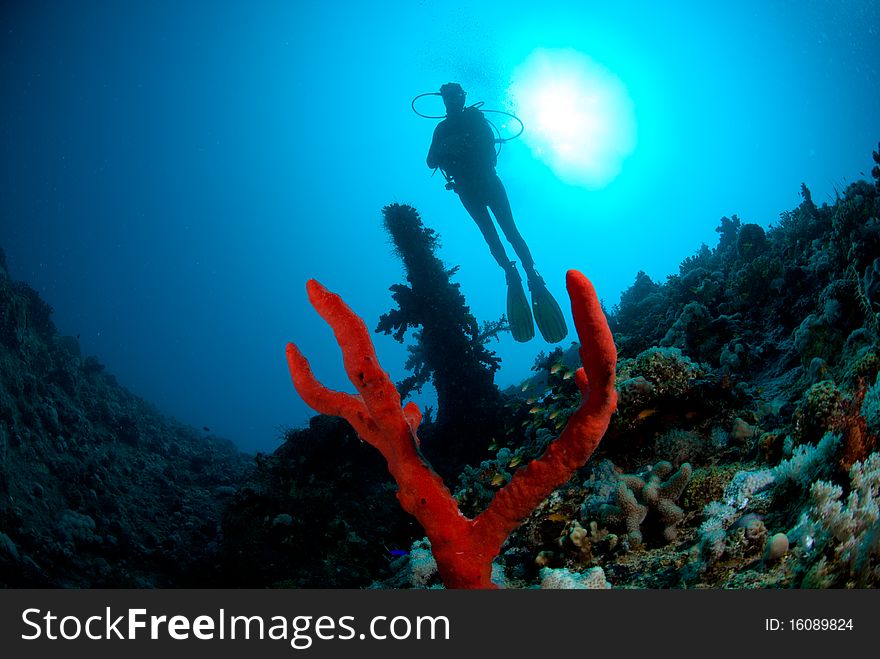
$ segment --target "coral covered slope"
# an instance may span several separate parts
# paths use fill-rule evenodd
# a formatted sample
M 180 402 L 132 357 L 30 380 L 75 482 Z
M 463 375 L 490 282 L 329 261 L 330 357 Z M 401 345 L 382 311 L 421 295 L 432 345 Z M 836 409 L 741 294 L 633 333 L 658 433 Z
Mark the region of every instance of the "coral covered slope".
M 0 257 L 0 587 L 136 587 L 209 585 L 219 545 L 221 512 L 251 463 L 230 444 L 165 418 L 149 404 L 122 388 L 95 357 L 82 357 L 77 339 L 59 335 L 51 320 L 51 309 L 26 283 L 13 281 Z
M 718 243 L 684 259 L 677 272 L 658 283 L 641 271 L 607 315 L 618 353 L 616 372 L 617 411 L 591 460 L 538 505 L 503 545 L 492 567 L 492 583 L 513 587 L 783 588 L 876 587 L 880 581 L 880 453 L 880 219 L 879 166 L 874 181 L 856 181 L 832 202 L 817 206 L 804 186 L 801 204 L 767 228 L 734 217 L 720 219 Z M 342 421 L 317 415 L 306 428 L 287 430 L 284 444 L 272 455 L 243 458 L 231 445 L 169 420 L 117 384 L 95 357 L 82 358 L 76 340 L 57 335 L 49 308 L 30 287 L 11 278 L 0 258 L 0 586 L 158 586 L 429 587 L 441 585 L 424 529 L 399 508 L 386 462 Z M 388 207 L 410 233 L 395 248 L 407 264 L 407 283 L 392 286 L 394 310 L 366 324 L 411 342 L 409 388 L 431 381 L 444 392 L 440 404 L 453 409 L 463 391 L 492 411 L 478 431 L 444 439 L 467 426 L 470 412 L 442 408 L 422 426 L 460 512 L 475 519 L 516 474 L 549 447 L 579 405 L 577 345 L 537 356 L 533 375 L 502 393 L 492 381 L 501 357 L 485 348 L 487 338 L 504 329 L 498 321 L 480 328 L 448 269 L 435 258 L 436 236 L 409 207 Z M 446 301 L 437 314 L 424 302 L 437 296 Z M 461 357 L 443 361 L 451 345 Z M 572 246 L 570 266 L 577 266 L 577 246 Z

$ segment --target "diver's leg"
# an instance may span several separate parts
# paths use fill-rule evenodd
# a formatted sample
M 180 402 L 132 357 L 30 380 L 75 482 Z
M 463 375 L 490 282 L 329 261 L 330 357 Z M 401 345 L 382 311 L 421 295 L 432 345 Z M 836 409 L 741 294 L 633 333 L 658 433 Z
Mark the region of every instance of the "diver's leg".
M 521 277 L 513 261 L 509 260 L 484 200 L 484 195 L 459 189 L 459 196 L 465 208 L 472 217 L 483 234 L 493 256 L 505 273 L 507 286 L 507 294 L 506 307 L 508 324 L 513 338 L 519 342 L 530 341 L 534 336 L 534 323 L 531 309 L 523 287 Z
M 568 333 L 564 317 L 558 303 L 546 287 L 543 279 L 536 271 L 530 251 L 515 225 L 506 191 L 500 179 L 496 175 L 490 185 L 489 205 L 500 227 L 520 258 L 527 275 L 529 288 L 532 295 L 532 310 L 535 322 L 544 339 L 552 344 L 562 341 Z
M 515 225 L 508 197 L 502 181 L 495 175 L 489 184 L 489 206 L 494 214 L 499 226 L 519 257 L 525 270 L 531 279 L 535 271 L 534 262 L 528 246 Z
M 473 195 L 466 192 L 460 192 L 459 195 L 462 203 L 479 228 L 488 244 L 491 253 L 501 268 L 508 272 L 511 267 L 511 262 L 507 255 L 487 208 L 485 203 L 481 201 L 477 195 Z

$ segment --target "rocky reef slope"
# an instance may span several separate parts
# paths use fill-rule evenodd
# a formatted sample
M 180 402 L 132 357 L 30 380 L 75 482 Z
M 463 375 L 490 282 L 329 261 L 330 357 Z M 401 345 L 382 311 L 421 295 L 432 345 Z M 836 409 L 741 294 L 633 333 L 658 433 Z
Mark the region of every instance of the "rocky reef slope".
M 733 217 L 721 219 L 716 247 L 704 246 L 664 282 L 655 282 L 642 272 L 609 314 L 620 356 L 617 371 L 620 406 L 598 451 L 577 476 L 547 499 L 511 537 L 498 561 L 496 578 L 515 588 L 545 585 L 637 587 L 665 588 L 864 587 L 880 583 L 880 455 L 876 451 L 880 420 L 880 219 L 880 198 L 877 181 L 853 183 L 830 204 L 816 205 L 804 185 L 801 204 L 768 229 Z M 358 495 L 359 510 L 344 495 L 329 516 L 349 534 L 329 539 L 294 523 L 290 532 L 278 527 L 277 514 L 305 520 L 314 491 L 331 491 L 330 474 L 318 479 L 310 493 L 287 486 L 314 471 L 303 447 L 322 444 L 324 455 L 344 456 L 348 452 L 340 427 L 313 426 L 293 433 L 285 451 L 302 456 L 292 473 L 289 458 L 259 466 L 260 489 L 246 501 L 233 501 L 234 512 L 254 505 L 271 513 L 235 515 L 249 530 L 234 537 L 264 536 L 276 550 L 308 541 L 324 565 L 297 585 L 369 585 L 368 575 L 387 587 L 424 587 L 438 584 L 420 529 L 389 521 L 388 500 L 373 497 L 391 487 L 386 478 Z M 542 452 L 580 401 L 573 379 L 576 346 L 537 357 L 534 376 L 506 393 L 506 431 L 484 441 L 491 458 L 464 468 L 455 491 L 464 512 L 478 514 L 517 469 Z M 282 583 L 285 574 L 305 576 L 290 564 L 274 574 L 262 573 L 263 583 Z M 270 491 L 263 486 L 272 481 L 282 485 Z
M 874 587 L 880 583 L 880 279 L 880 154 L 875 154 L 874 182 L 856 181 L 832 202 L 817 206 L 804 185 L 801 204 L 768 229 L 733 217 L 721 219 L 717 246 L 704 246 L 661 283 L 641 272 L 608 315 L 618 349 L 617 382 L 619 406 L 607 434 L 589 463 L 542 504 L 510 538 L 497 561 L 496 578 L 508 586 L 693 588 Z M 316 416 L 306 428 L 287 430 L 284 444 L 271 456 L 242 457 L 232 445 L 172 421 L 117 384 L 95 357 L 82 357 L 76 339 L 60 336 L 51 322 L 51 310 L 27 284 L 12 281 L 0 257 L 0 587 L 65 586 L 425 587 L 438 584 L 422 529 L 398 507 L 393 484 L 379 455 L 340 420 Z M 573 376 L 577 345 L 537 357 L 533 376 L 498 396 L 500 427 L 467 454 L 479 456 L 448 481 L 466 514 L 480 512 L 517 469 L 544 451 L 580 401 Z M 444 351 L 444 379 L 465 389 L 491 381 L 498 360 L 490 351 L 479 368 Z M 409 313 L 406 319 L 379 329 L 416 330 L 414 378 L 426 381 L 433 371 L 422 341 L 435 315 Z M 504 324 L 494 323 L 490 333 L 464 332 L 463 350 L 479 350 Z M 437 267 L 431 284 L 453 290 L 454 268 Z M 394 286 L 396 303 L 417 290 Z M 435 452 L 447 446 L 436 422 Z M 444 456 L 447 466 L 462 457 Z M 456 294 L 455 307 L 468 310 Z
M 0 251 L 0 587 L 145 587 L 210 585 L 220 539 L 221 512 L 251 464 L 251 458 L 240 455 L 231 442 L 219 440 L 162 416 L 154 407 L 122 388 L 95 357 L 82 357 L 77 339 L 59 335 L 51 320 L 51 309 L 27 283 L 12 281 Z

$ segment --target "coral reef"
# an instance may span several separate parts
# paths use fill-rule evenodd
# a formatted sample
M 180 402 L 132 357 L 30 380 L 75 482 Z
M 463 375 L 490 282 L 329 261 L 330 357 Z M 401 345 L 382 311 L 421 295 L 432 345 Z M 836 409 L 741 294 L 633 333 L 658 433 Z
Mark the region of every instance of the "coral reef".
M 284 444 L 271 455 L 257 455 L 252 473 L 231 498 L 223 520 L 223 539 L 217 567 L 224 582 L 233 587 L 358 587 L 389 576 L 396 555 L 411 546 L 414 524 L 396 503 L 393 481 L 385 470 L 382 457 L 371 447 L 360 440 L 348 424 L 339 419 L 319 415 L 311 418 L 308 427 L 287 430 L 284 434 Z
M 855 181 L 828 203 L 817 204 L 804 184 L 801 203 L 770 226 L 732 216 L 720 219 L 717 246 L 704 245 L 661 283 L 640 271 L 608 315 L 620 360 L 588 384 L 577 374 L 581 356 L 595 357 L 587 343 L 538 355 L 526 381 L 499 393 L 492 381 L 498 362 L 485 340 L 503 328 L 497 322 L 478 327 L 448 269 L 435 257 L 437 238 L 408 206 L 389 206 L 385 215 L 400 235 L 394 244 L 406 267 L 407 282 L 391 288 L 397 307 L 379 320 L 380 330 L 409 343 L 411 376 L 398 385 L 405 392 L 430 380 L 445 393 L 435 422 L 402 402 L 374 360 L 348 366 L 362 399 L 307 386 L 329 412 L 346 411 L 356 426 L 322 415 L 284 434 L 284 445 L 272 455 L 243 459 L 231 446 L 170 421 L 120 387 L 98 358 L 81 354 L 78 340 L 58 336 L 47 302 L 0 267 L 0 586 L 54 586 L 437 587 L 441 586 L 675 588 L 878 587 L 880 383 L 880 170 L 875 167 L 873 182 Z M 583 390 L 608 408 L 614 379 L 619 405 L 602 438 L 597 425 L 574 457 L 562 443 L 583 420 Z M 459 478 L 449 491 L 420 458 L 423 448 Z M 469 403 L 490 409 L 483 433 L 466 434 Z M 366 326 L 346 351 L 369 356 Z M 381 445 L 385 458 L 357 435 Z M 443 313 L 432 315 L 429 302 L 436 300 Z M 419 522 L 394 503 L 395 494 Z
M 560 435 L 540 458 L 533 460 L 496 494 L 488 508 L 472 520 L 464 517 L 443 481 L 420 456 L 416 431 L 421 420 L 420 410 L 411 402 L 401 409 L 400 395 L 379 366 L 363 322 L 338 297 L 311 280 L 307 286 L 311 303 L 333 329 L 343 353 L 346 370 L 359 395 L 355 396 L 327 389 L 314 378 L 308 363 L 293 343 L 287 346 L 287 358 L 295 388 L 308 404 L 322 413 L 344 417 L 364 440 L 379 450 L 386 459 L 388 468 L 398 485 L 398 499 L 404 509 L 415 517 L 426 531 L 444 584 L 454 588 L 492 588 L 491 564 L 507 537 L 540 502 L 585 463 L 603 437 L 616 404 L 614 385 L 616 350 L 603 312 L 590 282 L 582 274 L 569 270 L 567 284 L 572 303 L 572 313 L 582 346 L 580 351 L 583 369 L 577 371 L 577 382 L 584 400 Z
M 667 542 L 675 541 L 677 534 L 676 526 L 684 518 L 684 511 L 676 504 L 692 476 L 692 466 L 686 462 L 673 474 L 673 464 L 662 461 L 638 474 L 621 474 L 615 490 L 615 502 L 603 504 L 599 511 L 600 523 L 626 527 L 626 541 L 633 547 L 640 547 L 643 543 L 642 524 L 647 521 L 660 526 L 663 539 Z M 649 513 L 655 519 L 648 519 Z
M 869 388 L 863 400 L 860 412 L 865 420 L 868 429 L 872 434 L 876 435 L 880 434 L 880 373 L 873 385 Z
M 880 454 L 872 453 L 865 462 L 857 462 L 850 471 L 849 494 L 843 499 L 844 491 L 841 486 L 822 480 L 813 483 L 810 489 L 810 502 L 797 525 L 788 533 L 788 537 L 797 547 L 802 558 L 801 569 L 807 568 L 803 586 L 837 586 L 860 587 L 876 586 L 880 581 L 880 480 Z
M 222 512 L 252 463 L 230 443 L 164 417 L 150 405 L 118 385 L 96 357 L 83 357 L 76 337 L 59 336 L 51 317 L 52 309 L 29 285 L 13 281 L 0 257 L 0 587 L 205 587 L 216 584 L 215 566 L 222 537 L 220 530 Z
M 545 568 L 540 571 L 540 588 L 545 589 L 607 589 L 613 587 L 606 580 L 605 574 L 601 567 L 593 567 L 582 573 L 575 573 L 565 568 Z
M 564 487 L 512 538 L 541 566 L 573 569 L 601 565 L 615 585 L 651 587 L 702 586 L 747 587 L 875 585 L 872 559 L 841 560 L 841 555 L 873 556 L 870 549 L 837 549 L 838 541 L 829 540 L 825 550 L 807 556 L 792 529 L 803 515 L 815 525 L 839 507 L 838 524 L 848 515 L 867 518 L 879 495 L 868 484 L 864 466 L 877 455 L 878 407 L 877 261 L 880 202 L 876 187 L 857 181 L 832 205 L 816 206 L 805 184 L 801 189 L 803 203 L 767 230 L 733 216 L 721 219 L 717 248 L 704 247 L 681 263 L 679 273 L 658 284 L 641 271 L 609 317 L 619 349 L 618 377 L 619 409 L 596 456 L 606 459 L 583 469 L 583 487 Z M 693 474 L 676 501 L 672 542 L 644 542 L 650 507 L 638 493 L 649 481 L 648 473 L 637 468 L 661 459 L 692 466 Z M 521 442 L 504 444 L 513 454 L 538 442 L 571 408 L 571 394 L 562 383 L 546 375 L 523 384 L 529 398 L 520 404 L 525 413 Z M 514 548 L 504 553 L 509 568 L 534 581 L 536 573 L 522 568 Z M 870 525 L 850 530 L 866 548 Z M 640 477 L 622 476 L 613 464 Z M 856 492 L 859 504 L 849 502 L 848 495 Z M 564 354 L 550 360 L 564 363 Z

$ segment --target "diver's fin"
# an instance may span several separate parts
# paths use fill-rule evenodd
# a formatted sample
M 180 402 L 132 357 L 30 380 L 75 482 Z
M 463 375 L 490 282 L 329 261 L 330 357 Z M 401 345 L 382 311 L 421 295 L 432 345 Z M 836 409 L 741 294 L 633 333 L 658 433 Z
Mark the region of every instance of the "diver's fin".
M 567 334 L 567 326 L 560 306 L 546 287 L 544 281 L 537 273 L 533 272 L 529 278 L 529 286 L 532 296 L 532 307 L 535 321 L 542 336 L 548 343 L 557 343 L 563 340 Z
M 507 272 L 507 313 L 508 321 L 513 338 L 519 342 L 527 342 L 535 336 L 535 332 L 532 314 L 519 274 L 512 262 Z

